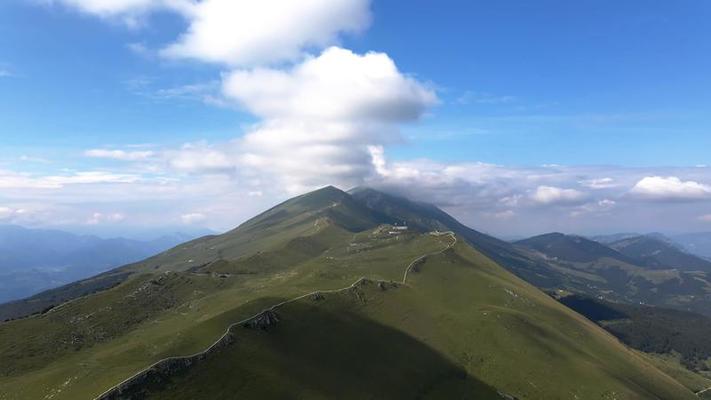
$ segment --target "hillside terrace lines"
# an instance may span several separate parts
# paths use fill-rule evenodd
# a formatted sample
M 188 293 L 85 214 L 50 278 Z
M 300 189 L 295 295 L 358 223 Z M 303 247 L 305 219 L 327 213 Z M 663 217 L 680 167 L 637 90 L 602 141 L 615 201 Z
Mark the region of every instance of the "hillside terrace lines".
M 273 305 L 263 310 L 252 316 L 229 325 L 224 334 L 212 344 L 203 351 L 187 356 L 175 356 L 162 359 L 143 369 L 97 396 L 93 400 L 111 400 L 120 398 L 121 392 L 131 387 L 131 383 L 153 371 L 160 370 L 161 365 L 166 365 L 172 362 L 185 361 L 185 365 L 190 365 L 192 360 L 197 360 L 203 358 L 216 349 L 232 342 L 232 330 L 237 327 L 248 323 L 287 304 L 292 303 L 313 296 L 318 296 L 324 294 L 332 294 L 351 290 L 357 287 L 362 283 L 370 280 L 365 277 L 361 277 L 347 287 L 335 289 L 313 291 Z M 441 254 L 453 247 L 457 242 L 456 236 L 453 231 L 443 232 L 435 231 L 428 234 L 435 237 L 448 236 L 453 240 L 447 246 L 440 250 L 422 255 L 410 262 L 406 268 L 403 277 L 402 284 L 406 285 L 408 274 L 416 264 L 430 256 Z M 384 282 L 379 280 L 373 282 Z

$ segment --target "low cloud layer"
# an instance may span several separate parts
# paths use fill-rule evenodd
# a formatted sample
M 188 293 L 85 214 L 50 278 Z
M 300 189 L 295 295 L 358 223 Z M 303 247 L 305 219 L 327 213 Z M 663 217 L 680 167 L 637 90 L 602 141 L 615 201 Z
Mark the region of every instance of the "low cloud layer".
M 353 183 L 367 185 L 438 205 L 477 229 L 504 236 L 525 235 L 551 231 L 598 233 L 621 231 L 669 231 L 673 232 L 711 230 L 711 205 L 709 201 L 679 201 L 679 197 L 648 198 L 638 195 L 639 182 L 648 182 L 650 177 L 665 176 L 669 186 L 653 186 L 663 193 L 675 190 L 679 182 L 711 182 L 711 168 L 639 168 L 564 166 L 514 167 L 480 163 L 443 163 L 430 160 L 389 161 L 377 146 L 351 163 L 361 167 L 338 170 L 336 162 L 328 166 L 299 164 L 308 158 L 297 152 L 292 165 L 286 161 L 270 168 L 250 163 L 242 142 L 192 144 L 175 148 L 155 149 L 151 159 L 122 160 L 124 164 L 99 171 L 43 176 L 6 171 L 0 172 L 0 222 L 41 225 L 63 224 L 146 225 L 154 224 L 203 226 L 218 230 L 229 229 L 260 211 L 295 194 L 329 184 L 349 189 Z M 294 173 L 282 181 L 274 180 L 274 172 L 281 168 L 294 168 Z M 589 183 L 602 177 L 610 184 L 591 188 Z M 346 152 L 339 160 L 361 153 Z M 286 148 L 283 154 L 288 161 L 289 156 Z

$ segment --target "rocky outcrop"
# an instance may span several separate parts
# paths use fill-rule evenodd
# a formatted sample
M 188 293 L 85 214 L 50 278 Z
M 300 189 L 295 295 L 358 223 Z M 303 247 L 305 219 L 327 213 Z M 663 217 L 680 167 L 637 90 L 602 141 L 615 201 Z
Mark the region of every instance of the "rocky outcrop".
M 381 291 L 385 291 L 391 289 L 398 288 L 399 284 L 395 282 L 391 281 L 390 282 L 384 281 L 380 281 L 376 284 Z
M 279 322 L 279 318 L 276 312 L 272 310 L 267 310 L 249 320 L 244 323 L 242 327 L 253 329 L 267 330 L 275 325 Z
M 234 335 L 230 330 L 221 338 L 205 351 L 186 357 L 174 357 L 163 360 L 125 381 L 111 390 L 96 398 L 96 400 L 138 400 L 146 397 L 150 389 L 163 386 L 166 383 L 170 381 L 171 377 L 184 372 L 207 358 L 212 354 L 234 343 L 235 341 Z

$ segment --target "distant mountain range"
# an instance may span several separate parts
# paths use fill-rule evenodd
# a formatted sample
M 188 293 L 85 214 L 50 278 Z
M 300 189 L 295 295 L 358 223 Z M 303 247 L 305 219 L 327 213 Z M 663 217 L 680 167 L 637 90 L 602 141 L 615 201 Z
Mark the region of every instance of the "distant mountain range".
M 515 242 L 516 247 L 533 259 L 539 259 L 546 270 L 541 272 L 548 280 L 536 283 L 539 287 L 549 290 L 564 290 L 607 300 L 635 304 L 648 304 L 711 315 L 711 262 L 681 250 L 678 246 L 658 236 L 642 236 L 618 235 L 602 243 L 580 236 L 552 233 Z
M 589 238 L 604 244 L 611 244 L 617 242 L 621 242 L 625 239 L 631 239 L 643 237 L 665 242 L 682 251 L 688 253 L 707 259 L 711 259 L 711 232 L 702 232 L 698 233 L 692 233 L 669 235 L 658 233 L 641 234 L 637 233 L 622 233 L 607 235 L 592 236 Z
M 708 259 L 711 259 L 711 232 L 703 232 L 699 233 L 691 233 L 676 235 L 672 236 L 672 239 L 683 246 L 687 250 L 692 253 L 702 256 Z
M 185 234 L 179 233 L 147 241 L 143 241 L 120 238 L 104 239 L 89 235 L 78 235 L 58 230 L 29 229 L 13 225 L 0 225 L 0 303 L 26 297 L 41 291 L 95 275 L 116 267 L 141 260 L 194 238 Z

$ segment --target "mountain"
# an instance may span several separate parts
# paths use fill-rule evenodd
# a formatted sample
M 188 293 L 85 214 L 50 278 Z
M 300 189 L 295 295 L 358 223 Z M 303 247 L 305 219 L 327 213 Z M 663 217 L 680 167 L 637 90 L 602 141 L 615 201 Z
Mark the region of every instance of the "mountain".
M 711 273 L 711 261 L 706 260 L 686 252 L 669 239 L 662 236 L 654 235 L 644 235 L 624 239 L 610 243 L 610 247 L 629 257 L 639 260 L 644 266 L 657 269 L 666 269 L 673 268 L 685 271 L 702 271 Z
M 615 233 L 617 234 L 599 235 L 589 237 L 589 239 L 602 244 L 608 245 L 615 242 L 628 238 L 640 236 L 640 233 Z
M 540 287 L 552 287 L 564 276 L 555 274 L 544 260 L 521 251 L 517 247 L 510 243 L 480 232 L 466 226 L 434 205 L 415 201 L 366 187 L 351 190 L 351 196 L 372 210 L 380 210 L 401 223 L 406 223 L 421 230 L 450 230 L 454 232 L 471 246 L 533 285 Z
M 660 399 L 695 399 L 694 393 L 596 325 L 519 278 L 477 249 L 500 250 L 503 258 L 516 256 L 514 246 L 467 228 L 437 208 L 367 189 L 345 192 L 329 187 L 284 202 L 224 234 L 197 239 L 145 260 L 69 286 L 45 298 L 72 298 L 42 313 L 0 324 L 0 391 L 6 399 L 100 399 L 291 398 L 328 399 L 394 398 L 559 399 L 577 398 Z M 94 292 L 76 297 L 86 287 Z
M 612 242 L 609 246 L 583 237 L 554 233 L 539 236 L 516 242 L 516 246 L 531 257 L 545 260 L 548 270 L 547 274 L 554 280 L 550 285 L 536 285 L 548 291 L 564 291 L 631 304 L 648 304 L 711 315 L 711 276 L 704 271 L 695 271 L 701 259 L 682 252 L 666 241 L 647 236 L 641 237 L 637 236 Z M 672 264 L 662 266 L 662 261 L 677 260 Z M 635 243 L 645 243 L 644 251 L 634 251 L 643 248 Z
M 0 303 L 29 296 L 40 291 L 88 277 L 128 263 L 140 260 L 170 248 L 190 238 L 182 234 L 175 234 L 148 241 L 140 241 L 121 238 L 103 239 L 95 236 L 74 234 L 57 230 L 29 229 L 12 225 L 0 225 Z
M 574 262 L 591 262 L 606 257 L 632 262 L 632 260 L 611 248 L 589 239 L 579 236 L 566 235 L 561 233 L 550 233 L 523 240 L 517 241 L 516 244 L 534 249 L 550 257 L 562 260 L 566 260 Z
M 690 233 L 672 236 L 672 239 L 683 247 L 686 251 L 711 260 L 711 232 L 701 232 L 699 233 Z

